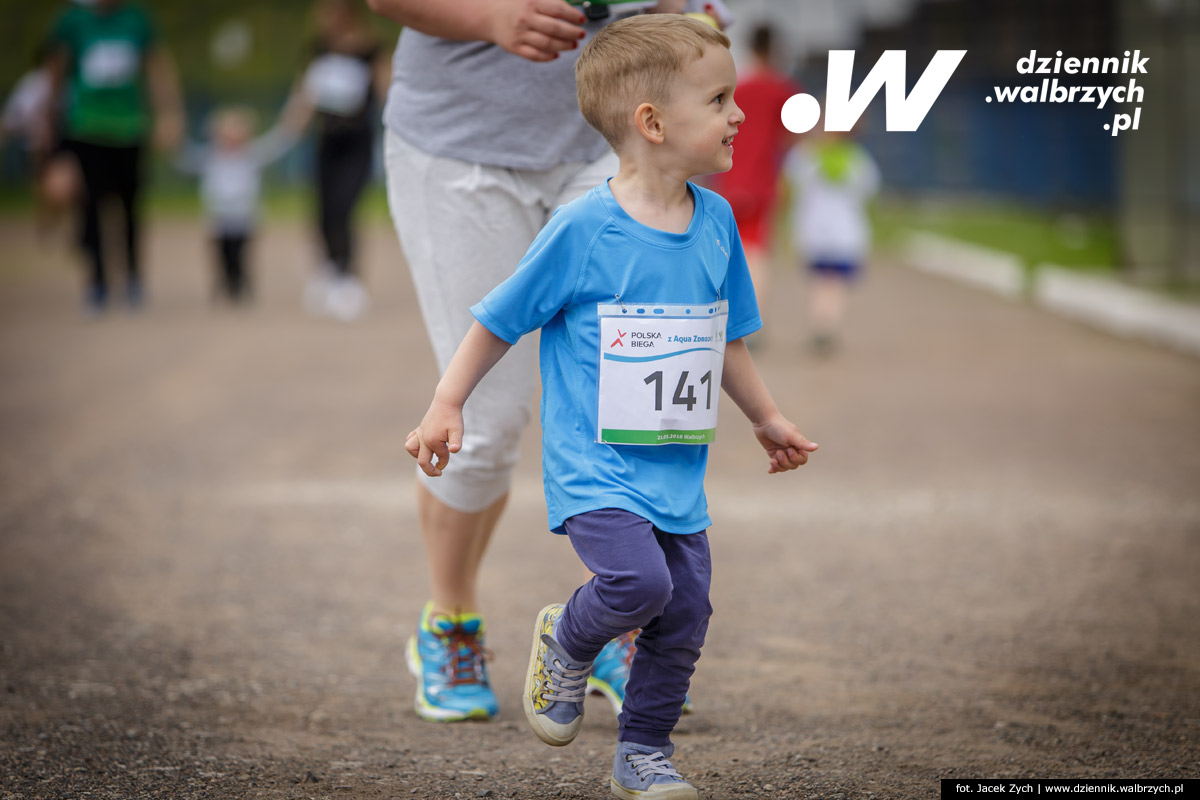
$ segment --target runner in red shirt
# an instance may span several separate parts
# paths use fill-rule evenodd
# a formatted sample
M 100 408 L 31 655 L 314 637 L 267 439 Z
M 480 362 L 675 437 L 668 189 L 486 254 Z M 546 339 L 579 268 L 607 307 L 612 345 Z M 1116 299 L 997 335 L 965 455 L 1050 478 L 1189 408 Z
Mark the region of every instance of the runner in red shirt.
M 765 317 L 770 268 L 770 252 L 773 236 L 772 225 L 779 197 L 779 178 L 785 153 L 793 142 L 793 136 L 781 124 L 781 111 L 786 100 L 803 89 L 772 65 L 773 30 L 768 25 L 761 25 L 752 30 L 751 45 L 754 61 L 747 74 L 739 77 L 736 100 L 747 116 L 736 137 L 734 165 L 730 171 L 712 177 L 713 187 L 728 200 L 732 207 L 745 250 L 761 312 Z

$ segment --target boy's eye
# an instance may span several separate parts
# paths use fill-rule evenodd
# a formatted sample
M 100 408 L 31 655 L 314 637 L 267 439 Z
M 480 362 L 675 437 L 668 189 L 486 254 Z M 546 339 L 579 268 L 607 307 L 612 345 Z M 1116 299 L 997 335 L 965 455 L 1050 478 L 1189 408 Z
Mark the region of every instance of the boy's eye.
M 724 93 L 719 94 L 713 98 L 713 102 L 715 102 L 719 104 L 723 103 L 725 97 Z

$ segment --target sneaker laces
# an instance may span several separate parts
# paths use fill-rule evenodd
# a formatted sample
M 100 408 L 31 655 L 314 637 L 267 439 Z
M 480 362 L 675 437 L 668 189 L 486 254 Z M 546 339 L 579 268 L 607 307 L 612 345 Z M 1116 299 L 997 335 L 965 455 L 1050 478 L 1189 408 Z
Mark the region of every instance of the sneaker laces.
M 542 685 L 542 697 L 549 702 L 580 703 L 584 701 L 587 688 L 587 680 L 592 668 L 590 663 L 580 668 L 573 668 L 564 664 L 551 645 L 553 639 L 547 634 L 542 634 L 542 641 L 547 646 L 546 663 L 546 677 Z
M 636 652 L 635 638 L 641 630 L 639 629 L 618 635 L 617 639 L 618 647 L 621 653 L 623 664 L 627 670 L 631 668 L 632 662 Z
M 450 657 L 442 668 L 450 687 L 487 683 L 483 664 L 492 657 L 492 653 L 481 643 L 478 634 L 466 631 L 459 622 L 455 622 L 449 631 L 437 633 L 438 637 L 449 651 Z
M 651 754 L 642 755 L 634 754 L 627 754 L 625 758 L 633 767 L 636 775 L 641 778 L 651 775 L 658 775 L 682 781 L 682 777 L 672 766 L 665 755 L 659 750 Z

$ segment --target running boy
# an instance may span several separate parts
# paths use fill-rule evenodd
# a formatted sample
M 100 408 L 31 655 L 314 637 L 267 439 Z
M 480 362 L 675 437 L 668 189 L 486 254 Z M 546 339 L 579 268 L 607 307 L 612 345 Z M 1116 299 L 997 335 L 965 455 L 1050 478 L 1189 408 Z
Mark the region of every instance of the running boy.
M 568 745 L 581 727 L 586 682 L 594 658 L 611 638 L 641 627 L 622 712 L 610 788 L 618 797 L 697 798 L 696 790 L 670 766 L 671 733 L 677 723 L 711 613 L 707 506 L 702 484 L 722 386 L 752 422 L 773 473 L 797 468 L 816 447 L 779 413 L 741 340 L 762 325 L 730 206 L 718 196 L 688 182 L 691 177 L 730 169 L 733 139 L 744 116 L 733 101 L 736 75 L 727 37 L 705 24 L 675 15 L 644 15 L 618 21 L 599 31 L 580 55 L 576 70 L 580 108 L 588 122 L 605 136 L 620 158 L 619 174 L 558 210 L 530 247 L 515 273 L 471 309 L 476 319 L 438 385 L 430 408 L 405 445 L 427 475 L 438 476 L 462 443 L 462 406 L 478 381 L 522 335 L 541 327 L 543 466 L 550 529 L 566 535 L 593 576 L 565 605 L 549 605 L 538 616 L 523 704 L 537 736 L 550 745 Z

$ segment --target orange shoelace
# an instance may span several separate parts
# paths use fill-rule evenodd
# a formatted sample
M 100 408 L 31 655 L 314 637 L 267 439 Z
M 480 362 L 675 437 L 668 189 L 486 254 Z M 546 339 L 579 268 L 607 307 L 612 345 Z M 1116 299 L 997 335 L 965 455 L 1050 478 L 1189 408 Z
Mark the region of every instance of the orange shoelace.
M 636 653 L 636 646 L 633 642 L 641 629 L 636 630 L 624 633 L 617 637 L 617 640 L 621 646 L 622 654 L 622 659 L 626 668 L 630 668 L 634 657 Z
M 447 632 L 438 634 L 444 645 L 450 649 L 451 658 L 444 667 L 448 685 L 454 686 L 485 683 L 484 663 L 493 657 L 492 652 L 483 645 L 477 634 L 467 632 L 458 622 Z

